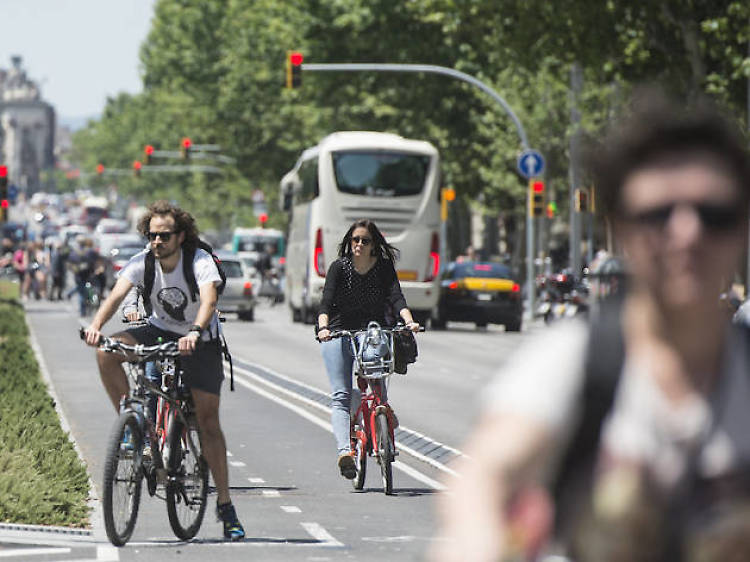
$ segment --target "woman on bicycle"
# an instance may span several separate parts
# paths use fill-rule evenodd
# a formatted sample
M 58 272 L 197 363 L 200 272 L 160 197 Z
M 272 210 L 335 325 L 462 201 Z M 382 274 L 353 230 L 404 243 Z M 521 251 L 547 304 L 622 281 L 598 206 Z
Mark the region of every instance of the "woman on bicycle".
M 341 473 L 346 479 L 353 479 L 357 474 L 350 439 L 350 406 L 352 390 L 352 374 L 354 358 L 348 341 L 343 338 L 331 339 L 331 330 L 359 330 L 365 328 L 368 322 L 375 321 L 384 326 L 393 325 L 395 311 L 412 331 L 419 331 L 419 324 L 414 321 L 403 295 L 394 265 L 398 250 L 388 243 L 373 221 L 362 219 L 351 224 L 339 246 L 338 257 L 331 265 L 327 274 L 316 329 L 332 392 L 332 425 L 338 453 L 338 466 Z

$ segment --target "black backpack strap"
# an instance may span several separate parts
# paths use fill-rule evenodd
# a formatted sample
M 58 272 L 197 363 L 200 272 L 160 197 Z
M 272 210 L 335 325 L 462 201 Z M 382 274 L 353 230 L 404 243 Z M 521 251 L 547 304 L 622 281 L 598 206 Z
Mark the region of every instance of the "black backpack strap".
M 588 343 L 584 368 L 584 381 L 581 399 L 581 418 L 573 432 L 567 448 L 562 455 L 556 478 L 551 487 L 557 508 L 555 525 L 558 536 L 566 536 L 566 525 L 581 508 L 581 495 L 590 489 L 604 420 L 612 407 L 625 358 L 625 352 L 621 313 L 623 296 L 602 303 L 596 316 L 590 320 Z
M 235 389 L 234 383 L 233 368 L 233 363 L 231 354 L 229 351 L 228 345 L 225 337 L 223 332 L 219 327 L 218 334 L 220 339 L 220 343 L 223 356 L 225 360 L 229 363 L 230 369 L 230 390 L 233 392 Z
M 151 316 L 153 309 L 151 302 L 151 296 L 153 288 L 155 275 L 155 257 L 152 251 L 150 250 L 146 253 L 145 258 L 144 283 L 141 293 L 143 300 L 144 311 L 145 311 L 147 317 Z
M 195 275 L 193 264 L 196 252 L 196 248 L 192 246 L 183 246 L 183 273 L 190 292 L 192 302 L 196 302 L 199 291 Z

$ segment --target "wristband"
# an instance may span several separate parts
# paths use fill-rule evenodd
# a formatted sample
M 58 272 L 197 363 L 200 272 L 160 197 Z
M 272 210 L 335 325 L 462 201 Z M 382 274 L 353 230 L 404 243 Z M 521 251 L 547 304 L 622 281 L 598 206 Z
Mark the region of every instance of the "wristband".
M 193 325 L 192 325 L 189 331 L 190 332 L 197 332 L 199 336 L 202 335 L 203 329 L 200 325 L 195 324 Z

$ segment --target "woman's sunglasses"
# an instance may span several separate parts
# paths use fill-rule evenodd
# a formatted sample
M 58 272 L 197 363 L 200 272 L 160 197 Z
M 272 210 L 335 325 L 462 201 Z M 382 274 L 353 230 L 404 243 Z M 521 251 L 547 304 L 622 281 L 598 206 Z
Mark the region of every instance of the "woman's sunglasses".
M 372 241 L 372 239 L 370 238 L 361 237 L 357 236 L 353 236 L 352 238 L 352 242 L 356 244 L 360 243 L 365 246 L 369 245 Z
M 148 232 L 147 236 L 150 241 L 154 241 L 158 236 L 164 243 L 169 242 L 172 235 L 177 234 L 177 232 L 171 231 L 165 231 L 161 232 Z

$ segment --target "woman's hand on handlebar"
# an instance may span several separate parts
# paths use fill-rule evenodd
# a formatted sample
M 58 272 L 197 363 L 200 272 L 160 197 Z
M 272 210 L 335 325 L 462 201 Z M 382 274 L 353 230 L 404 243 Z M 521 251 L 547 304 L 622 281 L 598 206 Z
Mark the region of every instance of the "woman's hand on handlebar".
M 327 328 L 322 328 L 318 330 L 317 336 L 318 340 L 322 342 L 325 341 L 329 341 L 332 339 L 331 336 L 331 331 Z
M 421 327 L 419 323 L 414 321 L 413 321 L 406 323 L 405 327 L 415 333 L 420 331 L 420 327 Z

